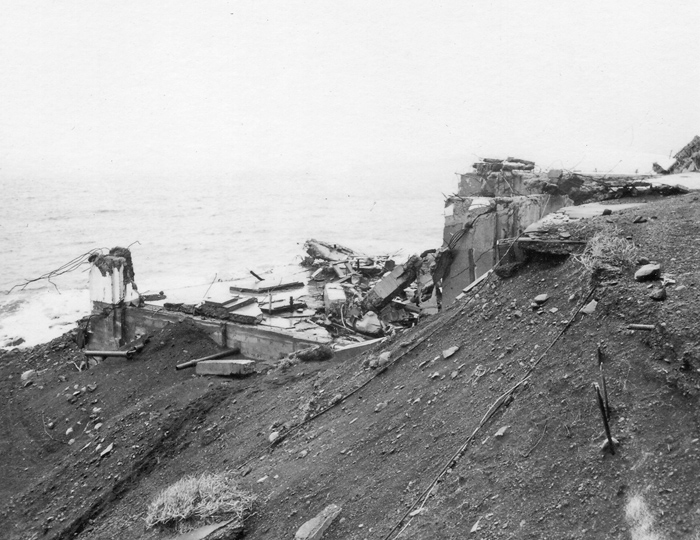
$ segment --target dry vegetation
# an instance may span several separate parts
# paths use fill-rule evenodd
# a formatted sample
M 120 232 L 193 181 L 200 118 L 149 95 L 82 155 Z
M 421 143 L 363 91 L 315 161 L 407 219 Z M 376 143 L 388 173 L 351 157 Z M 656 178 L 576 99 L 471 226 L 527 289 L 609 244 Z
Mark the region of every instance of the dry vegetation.
M 601 271 L 611 271 L 635 265 L 638 258 L 638 250 L 635 245 L 624 237 L 619 229 L 615 228 L 607 232 L 599 232 L 589 239 L 585 250 L 581 255 L 576 258 L 591 275 L 595 275 Z
M 206 523 L 213 518 L 226 519 L 233 519 L 240 524 L 246 517 L 250 513 L 255 497 L 240 490 L 237 486 L 231 474 L 226 473 L 210 474 L 205 473 L 200 476 L 187 476 L 160 492 L 149 506 L 147 511 L 146 524 L 149 529 L 158 526 L 175 526 L 181 529 L 187 529 L 189 525 Z

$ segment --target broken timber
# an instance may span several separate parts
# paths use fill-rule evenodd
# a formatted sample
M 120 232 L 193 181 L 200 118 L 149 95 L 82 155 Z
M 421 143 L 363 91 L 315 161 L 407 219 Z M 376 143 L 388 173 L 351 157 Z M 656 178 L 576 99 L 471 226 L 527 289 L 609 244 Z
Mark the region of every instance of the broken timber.
M 223 358 L 232 355 L 240 353 L 240 347 L 234 347 L 234 348 L 224 351 L 205 357 L 193 360 L 176 365 L 175 369 L 179 370 L 191 367 L 195 367 L 199 363 L 205 361 Z

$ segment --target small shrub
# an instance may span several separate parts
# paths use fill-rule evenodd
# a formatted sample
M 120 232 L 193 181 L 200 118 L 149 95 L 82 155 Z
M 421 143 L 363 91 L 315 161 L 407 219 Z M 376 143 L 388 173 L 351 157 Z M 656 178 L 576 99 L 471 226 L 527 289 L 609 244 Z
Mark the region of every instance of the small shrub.
M 602 271 L 615 271 L 625 267 L 634 265 L 638 257 L 638 251 L 635 245 L 631 242 L 620 236 L 622 234 L 617 228 L 609 233 L 597 233 L 589 240 L 583 253 L 576 258 L 592 276 L 598 274 Z
M 233 519 L 241 524 L 250 512 L 256 496 L 244 492 L 239 489 L 230 473 L 210 474 L 205 473 L 200 476 L 187 476 L 160 492 L 147 508 L 146 524 L 149 529 L 158 526 L 176 526 L 183 530 L 196 521 L 208 522 L 215 518 Z

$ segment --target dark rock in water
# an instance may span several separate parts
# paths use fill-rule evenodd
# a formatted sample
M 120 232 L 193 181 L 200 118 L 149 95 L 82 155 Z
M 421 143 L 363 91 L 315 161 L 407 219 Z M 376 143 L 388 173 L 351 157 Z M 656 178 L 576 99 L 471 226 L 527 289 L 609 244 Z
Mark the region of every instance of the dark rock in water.
M 24 343 L 25 339 L 20 337 L 10 341 L 5 344 L 5 347 L 16 347 Z
M 640 281 L 644 281 L 655 280 L 660 278 L 661 270 L 660 264 L 647 264 L 639 268 L 635 273 L 635 280 Z

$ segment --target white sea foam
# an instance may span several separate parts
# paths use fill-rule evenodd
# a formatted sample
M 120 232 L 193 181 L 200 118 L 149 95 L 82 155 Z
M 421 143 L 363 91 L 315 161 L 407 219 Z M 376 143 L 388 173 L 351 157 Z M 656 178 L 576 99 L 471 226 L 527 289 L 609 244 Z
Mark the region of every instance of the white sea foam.
M 0 311 L 4 310 L 6 314 L 0 320 L 0 345 L 4 346 L 20 337 L 25 340 L 19 348 L 32 346 L 49 341 L 61 335 L 75 326 L 75 321 L 88 314 L 90 310 L 88 290 L 77 290 L 73 289 L 60 292 L 47 290 L 27 294 L 24 300 L 17 304 L 16 298 L 9 297 L 0 299 Z

